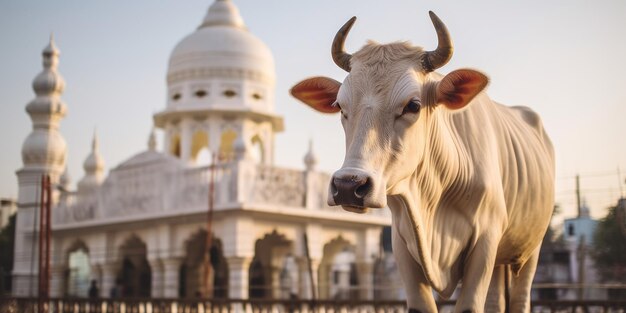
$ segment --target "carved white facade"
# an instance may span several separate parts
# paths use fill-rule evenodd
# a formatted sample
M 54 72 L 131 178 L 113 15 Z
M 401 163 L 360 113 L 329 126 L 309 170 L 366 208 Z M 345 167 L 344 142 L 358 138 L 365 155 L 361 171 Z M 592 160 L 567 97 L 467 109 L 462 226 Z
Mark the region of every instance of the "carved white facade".
M 329 298 L 334 297 L 333 290 L 340 290 L 333 276 L 333 268 L 342 268 L 341 275 L 347 275 L 344 267 L 336 267 L 336 256 L 347 251 L 353 254 L 352 263 L 358 274 L 357 292 L 363 299 L 372 299 L 375 263 L 379 261 L 381 227 L 391 224 L 388 210 L 375 210 L 367 214 L 359 215 L 326 205 L 329 175 L 315 170 L 316 159 L 311 147 L 304 160 L 306 170 L 296 170 L 277 167 L 273 165 L 274 134 L 283 130 L 283 119 L 274 113 L 274 62 L 270 50 L 246 29 L 236 7 L 229 0 L 215 0 L 198 29 L 180 42 L 172 53 L 167 74 L 168 96 L 166 109 L 154 115 L 154 126 L 163 131 L 163 151 L 157 151 L 154 131 L 150 136 L 148 148 L 116 166 L 105 176 L 95 136 L 92 151 L 84 164 L 85 174 L 76 192 L 70 190 L 69 177 L 63 175 L 65 144 L 59 134 L 47 137 L 56 140 L 53 149 L 31 149 L 30 138 L 25 144 L 24 168 L 18 171 L 20 187 L 14 279 L 14 294 L 23 296 L 37 293 L 31 261 L 34 211 L 37 205 L 37 185 L 40 175 L 49 173 L 61 191 L 57 193 L 53 210 L 52 296 L 61 296 L 73 289 L 73 280 L 82 279 L 72 270 L 76 262 L 88 262 L 90 279 L 96 280 L 101 296 L 191 297 L 196 295 L 237 298 L 260 297 L 311 297 L 312 289 L 309 273 L 311 267 L 318 296 Z M 65 111 L 65 105 L 43 117 L 56 123 L 43 123 L 41 116 L 32 119 L 37 131 L 56 132 L 56 124 Z M 211 232 L 212 246 L 206 246 L 210 178 L 214 176 L 214 201 Z M 202 153 L 214 155 L 213 165 L 198 166 L 198 159 Z M 54 49 L 43 54 L 56 60 L 59 51 Z M 88 258 L 71 259 L 75 251 L 82 251 Z M 48 88 L 57 100 L 62 88 Z M 305 234 L 308 239 L 309 263 L 306 258 Z M 38 125 L 49 125 L 41 131 Z

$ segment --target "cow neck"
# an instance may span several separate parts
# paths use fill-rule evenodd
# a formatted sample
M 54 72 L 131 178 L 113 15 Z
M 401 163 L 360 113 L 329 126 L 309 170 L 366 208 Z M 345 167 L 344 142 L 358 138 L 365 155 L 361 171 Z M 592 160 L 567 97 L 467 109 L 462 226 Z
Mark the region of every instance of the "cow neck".
M 471 176 L 469 172 L 470 168 L 463 160 L 468 160 L 468 155 L 462 143 L 452 120 L 453 113 L 445 108 L 444 107 L 430 108 L 425 120 L 428 124 L 426 128 L 427 132 L 423 137 L 425 141 L 422 161 L 418 166 L 412 178 L 411 192 L 418 191 L 419 199 L 417 204 L 423 212 L 432 215 L 437 207 L 442 205 L 444 201 L 452 201 L 460 197 Z M 447 196 L 443 199 L 443 194 Z
M 459 278 L 455 275 L 449 278 L 433 263 L 429 244 L 433 239 L 433 221 L 439 208 L 443 206 L 454 205 L 467 190 L 469 173 L 466 169 L 470 167 L 461 160 L 467 160 L 467 153 L 459 138 L 458 133 L 454 126 L 451 112 L 444 108 L 428 108 L 423 117 L 426 124 L 423 140 L 425 140 L 423 157 L 407 185 L 408 189 L 396 196 L 391 197 L 390 206 L 395 214 L 407 213 L 416 241 L 418 252 L 412 256 L 419 259 L 424 271 L 424 273 L 432 288 L 440 294 L 449 296 L 455 288 Z

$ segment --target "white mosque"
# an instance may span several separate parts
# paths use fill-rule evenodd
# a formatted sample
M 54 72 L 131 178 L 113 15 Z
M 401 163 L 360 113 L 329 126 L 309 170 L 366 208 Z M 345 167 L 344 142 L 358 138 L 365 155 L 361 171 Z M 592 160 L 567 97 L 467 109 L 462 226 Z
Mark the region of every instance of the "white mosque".
M 390 289 L 385 281 L 399 281 L 391 277 L 375 278 L 376 269 L 391 267 L 382 257 L 381 230 L 391 222 L 388 210 L 375 210 L 371 213 L 359 215 L 326 205 L 328 174 L 316 170 L 316 157 L 311 148 L 304 157 L 305 170 L 284 169 L 274 165 L 274 134 L 283 131 L 283 118 L 274 112 L 275 73 L 272 53 L 264 43 L 248 31 L 235 5 L 230 0 L 216 0 L 197 29 L 180 41 L 173 50 L 169 59 L 166 107 L 153 116 L 154 127 L 164 133 L 161 151 L 153 131 L 145 149 L 105 172 L 105 163 L 99 152 L 98 139 L 94 136 L 91 153 L 84 161 L 84 175 L 74 188 L 66 173 L 66 144 L 58 127 L 68 108 L 61 98 L 65 82 L 57 70 L 59 52 L 52 39 L 43 52 L 43 71 L 32 81 L 36 97 L 25 107 L 32 120 L 33 129 L 24 142 L 22 150 L 23 167 L 17 171 L 19 186 L 13 286 L 14 296 L 28 296 L 37 294 L 37 236 L 35 232 L 42 174 L 49 174 L 55 187 L 52 212 L 51 296 L 84 295 L 91 280 L 98 282 L 100 296 L 167 297 L 291 298 L 310 298 L 315 290 L 319 298 L 334 298 L 356 293 L 362 299 L 378 298 L 374 286 Z M 212 222 L 208 235 L 209 185 L 215 181 Z M 212 155 L 212 167 L 197 161 Z

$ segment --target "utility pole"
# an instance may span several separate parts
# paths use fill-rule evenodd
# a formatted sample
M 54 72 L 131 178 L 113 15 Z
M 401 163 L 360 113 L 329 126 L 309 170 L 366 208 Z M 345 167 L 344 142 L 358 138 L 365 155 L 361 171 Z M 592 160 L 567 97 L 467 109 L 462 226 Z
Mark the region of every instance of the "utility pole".
M 581 206 L 580 187 L 580 176 L 578 173 L 576 176 L 576 194 L 577 214 L 578 212 L 577 217 L 581 217 Z

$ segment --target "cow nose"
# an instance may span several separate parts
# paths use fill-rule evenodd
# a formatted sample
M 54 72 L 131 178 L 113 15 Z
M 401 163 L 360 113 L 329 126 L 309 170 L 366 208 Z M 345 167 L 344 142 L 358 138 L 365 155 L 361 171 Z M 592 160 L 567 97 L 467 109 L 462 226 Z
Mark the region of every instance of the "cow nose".
M 342 175 L 334 175 L 331 184 L 331 192 L 336 204 L 341 205 L 346 205 L 363 206 L 364 198 L 372 191 L 372 181 L 367 175 L 359 174 L 346 174 Z

